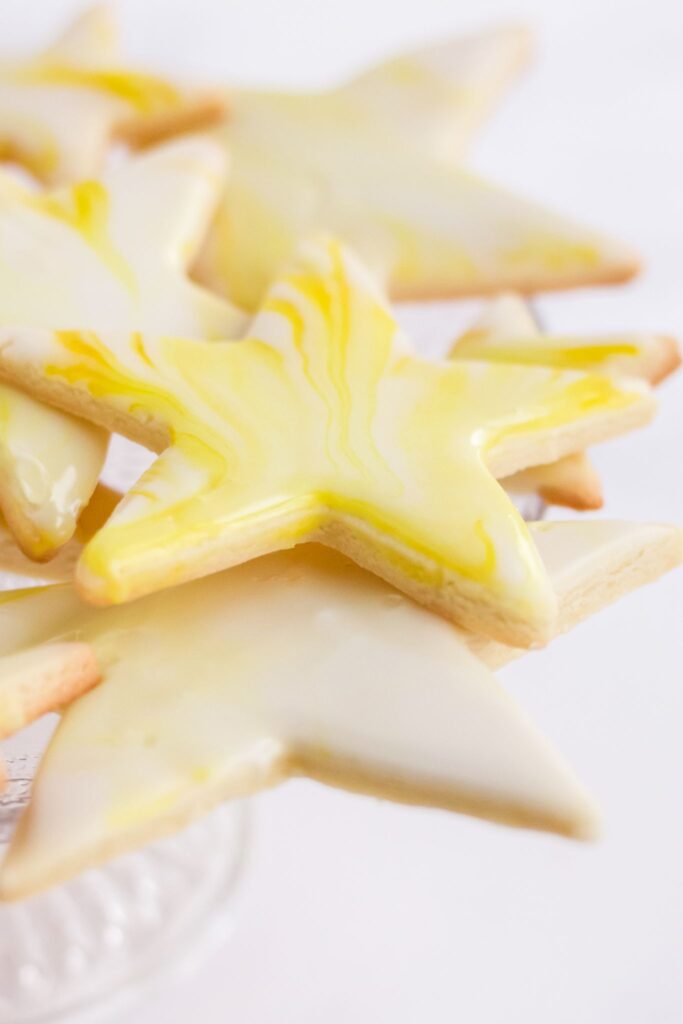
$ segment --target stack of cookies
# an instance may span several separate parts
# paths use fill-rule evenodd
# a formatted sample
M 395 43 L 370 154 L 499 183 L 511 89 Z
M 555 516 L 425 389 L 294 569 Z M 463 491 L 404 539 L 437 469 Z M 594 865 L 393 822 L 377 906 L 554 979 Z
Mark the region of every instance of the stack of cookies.
M 0 64 L 0 505 L 0 568 L 41 582 L 5 593 L 0 610 L 0 738 L 53 710 L 62 714 L 0 873 L 2 896 L 22 897 L 182 825 L 216 804 L 300 775 L 356 791 L 577 837 L 593 836 L 599 818 L 590 796 L 491 673 L 493 668 L 546 643 L 628 591 L 651 581 L 683 560 L 683 533 L 673 526 L 590 520 L 525 523 L 511 497 L 522 491 L 581 511 L 602 505 L 601 483 L 586 450 L 649 421 L 656 407 L 652 388 L 680 362 L 675 342 L 659 335 L 566 336 L 542 333 L 522 294 L 628 279 L 638 268 L 628 249 L 473 175 L 462 167 L 470 137 L 529 54 L 527 32 L 504 28 L 399 56 L 326 93 L 293 95 L 222 88 L 198 91 L 122 66 L 109 14 L 96 8 L 39 56 Z M 441 361 L 420 357 L 397 323 L 392 301 L 490 295 L 479 320 L 460 338 L 446 337 Z M 123 435 L 159 456 L 126 494 L 115 494 L 100 482 L 111 433 Z

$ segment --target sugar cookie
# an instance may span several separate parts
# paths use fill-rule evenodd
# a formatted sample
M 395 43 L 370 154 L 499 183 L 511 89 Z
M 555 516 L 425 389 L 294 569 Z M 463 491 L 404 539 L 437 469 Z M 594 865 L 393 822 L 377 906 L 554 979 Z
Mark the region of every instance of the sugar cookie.
M 159 77 L 122 68 L 116 27 L 106 7 L 95 7 L 76 20 L 61 38 L 41 55 L 23 60 L 4 59 L 0 64 L 0 157 L 22 163 L 44 182 L 54 185 L 74 182 L 100 173 L 109 143 L 117 139 L 137 144 L 218 122 L 224 115 L 227 102 L 216 94 L 194 95 Z
M 457 810 L 513 824 L 544 828 L 582 837 L 595 829 L 595 811 L 580 787 L 510 699 L 466 648 L 497 664 L 519 653 L 455 630 L 334 552 L 312 545 L 262 559 L 122 607 L 98 610 L 82 605 L 72 587 L 62 586 L 8 596 L 0 607 L 0 652 L 75 634 L 92 644 L 106 681 L 67 711 L 39 772 L 32 801 L 0 875 L 3 896 L 20 897 L 182 825 L 218 801 L 247 794 L 299 774 L 358 791 Z M 671 527 L 602 522 L 533 524 L 553 586 L 558 589 L 561 629 L 678 563 L 683 556 L 681 531 Z
M 466 56 L 471 44 L 457 41 L 395 58 L 338 88 L 319 94 L 291 94 L 237 89 L 230 92 L 231 115 L 215 133 L 231 155 L 231 169 L 224 200 L 197 267 L 199 278 L 247 309 L 256 309 L 273 277 L 303 235 L 322 230 L 333 233 L 352 245 L 388 287 L 392 298 L 418 300 L 488 293 L 508 288 L 528 292 L 629 279 L 638 269 L 638 260 L 627 248 L 464 171 L 454 156 L 462 154 L 461 129 L 468 139 L 472 107 L 467 82 L 471 68 Z M 486 81 L 487 70 L 472 77 Z
M 85 181 L 61 192 L 42 194 L 0 175 L 0 324 L 63 329 L 87 328 L 170 332 L 205 338 L 230 335 L 240 328 L 244 318 L 233 306 L 193 284 L 186 275 L 186 268 L 195 253 L 214 210 L 224 171 L 224 157 L 214 143 L 194 137 L 172 142 L 124 164 L 99 180 Z M 4 387 L 0 391 L 3 430 L 0 439 L 0 506 L 24 551 L 35 560 L 48 557 L 72 535 L 78 517 L 99 478 L 107 446 L 107 434 L 91 425 L 42 407 L 32 399 Z
M 0 606 L 0 632 L 5 643 L 9 624 L 44 622 L 40 632 L 77 630 L 93 646 L 106 682 L 66 712 L 35 781 L 33 797 L 0 874 L 0 891 L 5 898 L 21 897 L 161 834 L 175 830 L 219 801 L 245 795 L 300 774 L 349 789 L 404 801 L 434 805 L 514 824 L 583 836 L 595 831 L 596 813 L 581 786 L 488 671 L 468 650 L 449 624 L 418 607 L 337 554 L 321 548 L 281 553 L 125 606 L 107 609 L 84 608 L 71 588 L 47 588 Z
M 654 403 L 645 384 L 538 368 L 454 361 L 436 364 L 413 355 L 375 284 L 351 253 L 331 239 L 309 241 L 273 285 L 245 340 L 223 344 L 112 333 L 0 330 L 0 371 L 46 399 L 165 452 L 121 502 L 104 528 L 89 542 L 79 563 L 78 580 L 84 594 L 95 603 L 119 602 L 300 542 L 317 539 L 338 548 L 428 606 L 466 626 L 523 646 L 545 641 L 553 625 L 554 601 L 526 527 L 493 477 L 551 460 L 649 419 Z
M 367 70 L 345 84 L 343 94 L 364 110 L 365 116 L 397 137 L 409 137 L 413 143 L 444 159 L 456 161 L 465 156 L 481 124 L 490 114 L 512 81 L 529 62 L 533 47 L 533 34 L 523 25 L 507 25 L 468 35 L 459 35 L 438 43 L 401 54 Z

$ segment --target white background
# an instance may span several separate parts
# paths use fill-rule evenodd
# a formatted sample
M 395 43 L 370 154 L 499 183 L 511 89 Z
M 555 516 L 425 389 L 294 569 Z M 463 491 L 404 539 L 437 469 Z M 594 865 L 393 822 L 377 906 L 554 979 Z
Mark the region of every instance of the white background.
M 567 756 L 604 805 L 605 836 L 591 847 L 503 829 L 436 812 L 395 807 L 296 782 L 254 801 L 255 833 L 250 869 L 242 889 L 236 937 L 190 980 L 177 984 L 125 1019 L 130 1024 L 355 1022 L 506 1024 L 679 1024 L 683 1019 L 683 681 L 683 571 L 611 609 L 546 650 L 507 669 L 502 678 Z M 298 85 L 326 84 L 378 56 L 440 35 L 510 19 L 531 21 L 539 35 L 538 61 L 483 132 L 472 156 L 473 167 L 637 245 L 646 260 L 647 271 L 635 285 L 545 298 L 540 305 L 548 323 L 560 330 L 660 329 L 683 336 L 683 6 L 675 2 L 547 2 L 382 0 L 131 0 L 120 5 L 131 56 L 202 77 Z M 608 516 L 683 521 L 683 375 L 661 391 L 662 411 L 654 427 L 604 448 L 595 456 L 605 478 Z M 44 40 L 76 2 L 0 0 L 1 47 Z M 407 312 L 405 319 L 418 343 L 446 343 L 474 304 Z

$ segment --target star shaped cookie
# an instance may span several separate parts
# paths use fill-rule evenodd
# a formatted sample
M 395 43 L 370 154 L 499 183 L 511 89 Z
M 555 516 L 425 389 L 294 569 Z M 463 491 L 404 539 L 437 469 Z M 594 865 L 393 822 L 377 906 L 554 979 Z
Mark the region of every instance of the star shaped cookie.
M 452 358 L 481 360 L 572 369 L 641 378 L 656 385 L 679 367 L 681 359 L 676 340 L 662 335 L 626 333 L 609 336 L 566 336 L 542 333 L 529 307 L 521 296 L 510 293 L 499 296 L 490 303 L 475 324 L 456 341 L 451 350 Z M 586 454 L 578 451 L 550 464 L 531 467 L 504 481 L 505 487 L 513 493 L 538 493 L 547 503 L 563 505 L 580 510 L 600 508 L 603 504 L 601 480 Z
M 23 60 L 0 60 L 0 158 L 24 164 L 36 177 L 49 184 L 68 184 L 100 173 L 109 145 L 116 140 L 134 144 L 152 141 L 174 133 L 215 123 L 222 118 L 226 104 L 217 95 L 195 95 L 157 76 L 122 67 L 116 27 L 107 7 L 95 7 L 76 20 L 66 33 L 42 54 Z
M 6 176 L 0 176 L 0 324 L 66 329 L 79 328 L 173 332 L 199 338 L 226 337 L 240 329 L 244 318 L 234 307 L 191 282 L 185 274 L 214 210 L 224 171 L 224 155 L 208 140 L 190 137 L 163 145 L 122 165 L 100 179 L 86 180 L 61 191 L 45 193 L 35 191 Z M 100 476 L 108 435 L 84 422 L 47 408 L 5 386 L 0 391 L 3 425 L 0 441 L 0 506 L 23 549 L 33 558 L 47 558 L 71 536 L 79 514 Z
M 0 888 L 5 898 L 21 897 L 125 850 L 179 827 L 221 800 L 243 796 L 298 774 L 363 793 L 455 810 L 506 823 L 586 837 L 595 831 L 596 811 L 582 787 L 484 666 L 520 653 L 454 629 L 341 556 L 317 545 L 276 554 L 119 608 L 95 609 L 83 605 L 70 585 L 6 595 L 0 608 L 0 652 L 9 655 L 73 637 L 92 646 L 105 681 L 67 710 L 41 766 L 31 802 L 0 872 Z M 682 561 L 682 534 L 677 528 L 606 522 L 535 524 L 531 529 L 560 600 L 562 629 Z
M 198 265 L 199 277 L 246 309 L 256 309 L 275 274 L 303 235 L 320 230 L 336 234 L 353 247 L 385 282 L 392 298 L 418 300 L 486 293 L 510 288 L 525 292 L 626 280 L 637 270 L 637 260 L 628 249 L 473 175 L 459 166 L 465 140 L 469 138 L 472 108 L 478 114 L 490 101 L 468 103 L 468 78 L 478 81 L 463 53 L 483 45 L 458 41 L 400 56 L 333 90 L 312 94 L 294 94 L 236 89 L 229 93 L 231 115 L 216 132 L 231 155 L 231 171 L 222 204 Z M 492 67 L 483 60 L 473 65 Z
M 525 525 L 494 477 L 553 459 L 648 419 L 654 406 L 646 385 L 571 372 L 474 362 L 431 363 L 413 354 L 372 278 L 350 252 L 333 239 L 308 241 L 272 286 L 244 341 L 203 343 L 179 338 L 108 332 L 0 330 L 0 371 L 51 401 L 163 452 L 85 549 L 76 575 L 83 593 L 95 603 L 119 602 L 307 540 L 319 540 L 340 550 L 443 615 L 522 647 L 545 641 L 555 613 L 553 597 Z

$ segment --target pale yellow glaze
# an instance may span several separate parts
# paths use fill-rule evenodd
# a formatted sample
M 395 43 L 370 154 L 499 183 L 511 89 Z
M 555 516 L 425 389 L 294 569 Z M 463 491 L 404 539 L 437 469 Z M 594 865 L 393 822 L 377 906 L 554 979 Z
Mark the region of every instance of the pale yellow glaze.
M 622 334 L 599 336 L 569 336 L 541 332 L 530 315 L 522 298 L 513 294 L 501 296 L 491 303 L 478 321 L 456 341 L 451 351 L 454 358 L 494 361 L 589 371 L 650 379 L 652 367 L 662 361 L 661 350 L 673 347 L 669 339 L 657 335 L 626 332 Z
M 224 173 L 224 161 L 218 148 L 206 140 L 188 139 L 161 147 L 148 156 L 134 158 L 102 180 L 85 181 L 58 193 L 37 193 L 10 180 L 0 181 L 0 324 L 66 329 L 86 328 L 175 332 L 198 338 L 228 337 L 242 325 L 242 317 L 231 305 L 192 284 L 184 274 L 211 217 Z M 0 460 L 3 469 L 0 502 L 24 549 L 34 557 L 45 557 L 71 537 L 78 516 L 98 480 L 108 441 L 105 432 L 42 406 L 8 388 L 0 389 Z
M 413 355 L 373 282 L 353 256 L 332 239 L 309 242 L 273 285 L 245 341 L 207 344 L 170 338 L 74 332 L 5 332 L 0 339 L 1 368 L 22 374 L 30 364 L 45 391 L 107 423 L 115 420 L 121 430 L 171 445 L 131 491 L 83 553 L 78 575 L 85 593 L 98 603 L 116 602 L 304 540 L 318 538 L 341 549 L 447 616 L 524 645 L 546 636 L 554 613 L 552 596 L 524 524 L 483 463 L 518 468 L 519 460 L 543 461 L 543 450 L 578 444 L 575 432 L 619 429 L 651 406 L 644 387 L 559 371 L 468 363 L 432 364 Z
M 482 123 L 530 57 L 533 43 L 531 32 L 525 26 L 498 26 L 478 34 L 457 36 L 397 56 L 370 68 L 345 84 L 342 90 L 349 103 L 353 102 L 363 109 L 365 118 L 397 136 L 408 136 L 416 144 L 446 159 L 457 160 L 464 157 Z
M 231 115 L 219 134 L 232 159 L 225 198 L 199 264 L 200 276 L 245 308 L 256 309 L 273 275 L 303 234 L 316 230 L 331 231 L 350 243 L 386 283 L 393 297 L 418 299 L 496 291 L 509 286 L 527 291 L 622 279 L 637 268 L 632 253 L 602 237 L 466 173 L 456 164 L 473 127 L 508 74 L 511 55 L 516 66 L 520 55 L 520 36 L 495 33 L 473 39 L 453 41 L 395 58 L 340 87 L 319 94 L 287 94 L 235 89 L 230 95 Z
M 171 134 L 174 115 L 179 127 L 195 100 L 161 77 L 123 68 L 117 34 L 108 13 L 97 7 L 76 20 L 59 40 L 42 54 L 22 61 L 4 60 L 0 65 L 0 156 L 21 162 L 47 184 L 70 183 L 100 172 L 107 147 L 119 127 L 162 120 Z
M 17 84 L 30 85 L 52 85 L 91 90 L 113 98 L 145 114 L 171 110 L 182 105 L 183 99 L 178 89 L 162 79 L 151 75 L 127 70 L 86 68 L 42 61 L 33 65 L 26 65 L 16 68 L 13 75 L 9 71 L 6 76 Z
M 472 360 L 595 372 L 612 376 L 622 375 L 656 382 L 676 368 L 679 358 L 676 345 L 671 339 L 657 335 L 631 334 L 601 337 L 560 336 L 541 332 L 525 300 L 519 294 L 502 294 L 487 305 L 477 321 L 451 347 L 451 357 L 457 360 Z M 545 465 L 534 466 L 504 482 L 512 493 L 536 491 L 549 503 L 564 505 L 577 509 L 599 508 L 602 504 L 602 490 L 599 477 L 586 455 L 576 454 Z
M 8 898 L 26 895 L 184 823 L 216 802 L 272 785 L 288 775 L 305 774 L 341 786 L 398 799 L 441 806 L 507 822 L 585 835 L 594 829 L 595 813 L 578 785 L 469 650 L 497 665 L 520 653 L 455 630 L 335 553 L 310 546 L 270 556 L 119 608 L 96 610 L 83 606 L 70 585 L 8 594 L 0 597 L 0 661 L 25 650 L 36 660 L 36 646 L 75 639 L 92 644 L 105 680 L 100 688 L 67 710 L 40 770 L 29 808 L 0 874 L 0 890 Z M 531 524 L 531 530 L 560 603 L 558 629 L 565 630 L 633 588 L 656 578 L 683 559 L 683 533 L 675 527 L 600 521 Z
M 0 875 L 3 896 L 24 895 L 162 832 L 173 830 L 214 803 L 272 785 L 288 775 L 304 774 L 344 787 L 412 802 L 432 804 L 500 821 L 581 836 L 595 829 L 595 809 L 574 777 L 454 629 L 337 554 L 314 546 L 271 556 L 119 608 L 100 610 L 83 607 L 70 586 L 3 597 L 0 607 L 0 653 L 10 653 L 21 645 L 75 637 L 92 644 L 105 682 L 67 710 L 42 765 L 27 812 Z

